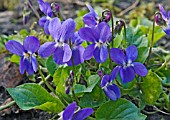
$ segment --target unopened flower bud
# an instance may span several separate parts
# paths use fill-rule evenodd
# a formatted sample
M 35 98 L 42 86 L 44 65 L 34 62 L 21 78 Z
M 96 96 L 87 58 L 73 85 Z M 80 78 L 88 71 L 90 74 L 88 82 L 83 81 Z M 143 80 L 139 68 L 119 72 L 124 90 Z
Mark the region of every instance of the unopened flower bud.
M 116 24 L 115 29 L 116 33 L 120 34 L 121 31 L 124 25 L 124 22 L 121 20 L 117 21 Z
M 60 8 L 59 4 L 55 2 L 54 1 L 51 5 L 53 10 L 53 12 L 59 12 Z
M 70 90 L 71 86 L 67 86 L 69 87 L 66 87 L 65 93 L 68 94 L 70 93 Z
M 100 70 L 98 70 L 98 74 L 102 79 L 103 75 L 103 72 Z
M 166 26 L 166 22 L 162 17 L 160 13 L 157 13 L 154 17 L 156 24 L 160 26 Z
M 105 22 L 109 22 L 111 18 L 111 12 L 107 12 L 106 16 L 105 17 Z

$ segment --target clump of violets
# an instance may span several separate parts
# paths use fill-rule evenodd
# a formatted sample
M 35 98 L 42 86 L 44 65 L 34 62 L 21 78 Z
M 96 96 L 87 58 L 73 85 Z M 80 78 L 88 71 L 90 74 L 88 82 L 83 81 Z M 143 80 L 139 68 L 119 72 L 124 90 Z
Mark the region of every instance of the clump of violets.
M 59 120 L 84 120 L 85 119 L 93 113 L 93 109 L 92 108 L 88 108 L 80 109 L 76 104 L 76 102 L 74 102 L 72 103 L 65 108 L 64 112 L 61 113 L 61 118 L 60 116 Z
M 32 36 L 27 36 L 29 37 L 26 37 L 23 43 L 23 45 L 18 42 L 14 40 L 11 40 L 6 43 L 5 46 L 8 51 L 21 57 L 20 60 L 20 73 L 23 74 L 24 74 L 25 69 L 27 71 L 29 75 L 31 75 L 35 72 L 37 71 L 38 67 L 35 55 L 34 53 L 39 49 L 40 43 L 38 39 L 36 37 Z
M 140 76 L 146 76 L 148 72 L 146 68 L 143 64 L 139 62 L 135 62 L 136 59 L 138 55 L 138 51 L 136 47 L 137 46 L 131 45 L 127 48 L 126 48 L 125 52 L 122 50 L 118 48 L 112 48 L 110 52 L 111 59 L 117 64 L 118 64 L 114 69 L 111 74 L 111 78 L 113 81 L 119 72 L 120 72 L 120 76 L 122 80 L 123 83 L 127 83 L 132 81 L 133 79 L 134 81 L 135 75 L 136 74 L 138 74 Z
M 170 17 L 170 11 L 168 11 L 168 14 L 163 7 L 159 4 L 159 7 L 160 13 L 156 13 L 155 18 L 154 17 L 156 24 L 157 22 L 157 26 L 158 24 L 161 28 L 162 26 L 162 28 L 166 34 L 170 36 L 170 19 L 169 21 Z
M 50 35 L 54 38 L 55 42 L 47 42 L 40 46 L 40 48 L 38 52 L 40 56 L 44 58 L 47 57 L 48 57 L 53 54 L 53 58 L 56 63 L 60 65 L 65 63 L 69 61 L 70 60 L 72 55 L 72 51 L 69 45 L 68 44 L 69 41 L 68 40 L 72 38 L 74 34 L 75 27 L 76 25 L 73 19 L 70 18 L 66 20 L 61 23 L 58 18 L 53 18 L 49 24 L 49 29 Z
M 107 48 L 109 41 L 111 37 L 111 33 L 110 28 L 108 24 L 104 22 L 102 22 L 95 28 L 91 28 L 87 27 L 81 28 L 78 32 L 81 38 L 88 41 L 89 42 L 93 43 L 91 44 L 87 47 L 86 48 L 84 52 L 84 55 L 83 56 L 85 60 L 89 60 L 90 59 L 94 56 L 95 60 L 100 63 L 105 62 L 108 57 L 108 52 Z
M 111 99 L 112 100 L 116 100 L 121 97 L 120 91 L 119 86 L 118 88 L 115 84 L 111 83 L 114 81 L 112 80 L 110 75 L 104 75 L 103 77 L 100 85 L 101 87 L 104 91 L 107 97 Z
M 50 4 L 51 3 L 45 2 L 42 0 L 38 0 L 40 10 L 47 16 L 44 16 L 39 19 L 39 24 L 43 29 L 44 27 L 44 31 L 46 34 L 50 34 L 48 28 L 50 21 L 51 20 L 53 19 L 51 17 L 53 16 L 53 12 Z

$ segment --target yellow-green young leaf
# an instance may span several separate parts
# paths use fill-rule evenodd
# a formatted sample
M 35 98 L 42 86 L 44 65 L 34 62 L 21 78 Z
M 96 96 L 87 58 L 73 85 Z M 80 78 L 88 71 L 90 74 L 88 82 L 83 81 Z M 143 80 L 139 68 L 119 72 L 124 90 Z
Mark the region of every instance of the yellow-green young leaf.
M 11 56 L 10 61 L 15 63 L 18 64 L 20 63 L 20 57 L 14 54 L 13 56 L 12 54 L 12 58 Z
M 36 108 L 49 111 L 57 112 L 61 112 L 64 107 L 60 100 L 59 99 L 54 97 L 49 93 L 41 86 L 37 84 L 33 83 L 28 83 L 21 85 L 15 88 L 8 88 L 7 90 L 12 97 L 20 108 L 23 110 L 29 110 L 35 108 Z M 49 105 L 49 103 L 54 103 L 50 105 L 48 109 L 45 109 L 45 106 L 48 105 Z M 57 106 L 57 108 L 55 109 L 53 108 Z M 55 110 L 57 111 L 52 111 Z
M 119 47 L 122 41 L 123 38 L 122 31 L 120 35 L 118 33 L 116 36 L 114 40 L 114 47 L 117 48 Z
M 149 54 L 149 47 L 141 47 L 139 48 L 138 49 L 138 56 L 136 60 L 138 62 L 144 63 L 147 58 Z
M 165 32 L 162 30 L 163 29 L 158 26 L 155 26 L 154 34 L 154 38 L 153 45 L 155 43 L 161 38 L 165 35 Z M 150 29 L 148 36 L 149 44 L 152 38 L 152 29 Z
M 139 110 L 134 104 L 129 101 L 125 99 L 124 99 L 121 98 L 116 101 L 109 101 L 105 103 L 97 109 L 95 116 L 96 116 L 96 120 L 145 120 L 146 116 L 139 112 Z
M 154 74 L 151 70 L 149 71 L 147 76 L 142 78 L 143 82 L 140 86 L 141 87 L 141 91 L 142 91 L 141 95 L 140 95 L 143 102 L 147 104 L 152 105 L 156 102 L 160 95 L 162 91 L 161 79 L 160 78 L 155 72 Z
M 62 108 L 58 105 L 61 103 L 51 102 L 47 102 L 39 106 L 34 107 L 37 109 L 43 110 L 49 112 L 57 112 L 58 110 L 58 112 L 62 111 Z

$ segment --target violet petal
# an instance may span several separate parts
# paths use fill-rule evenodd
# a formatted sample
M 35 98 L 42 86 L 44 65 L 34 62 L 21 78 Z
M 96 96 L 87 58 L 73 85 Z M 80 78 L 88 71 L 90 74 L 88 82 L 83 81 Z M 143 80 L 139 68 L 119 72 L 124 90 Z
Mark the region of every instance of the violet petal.
M 138 74 L 140 76 L 146 76 L 148 72 L 147 68 L 141 63 L 137 62 L 134 62 L 133 65 L 134 65 L 134 69 L 137 75 Z
M 23 56 L 24 50 L 23 44 L 22 46 L 19 42 L 18 42 L 14 40 L 12 40 L 8 41 L 5 45 L 6 49 L 10 52 L 17 55 L 22 56 Z

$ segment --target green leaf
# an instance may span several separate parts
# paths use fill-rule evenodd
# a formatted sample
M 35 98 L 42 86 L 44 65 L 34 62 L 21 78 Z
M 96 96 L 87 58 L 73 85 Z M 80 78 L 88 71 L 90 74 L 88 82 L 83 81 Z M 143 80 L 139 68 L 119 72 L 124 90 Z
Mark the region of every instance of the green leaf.
M 161 80 L 157 74 L 152 72 L 151 70 L 149 71 L 147 76 L 142 78 L 143 82 L 143 84 L 142 82 L 140 86 L 141 88 L 142 94 L 140 95 L 143 102 L 147 103 L 145 104 L 153 105 L 157 100 L 162 92 Z
M 53 59 L 53 57 L 51 56 L 47 59 L 46 64 L 47 70 L 48 70 L 51 76 L 53 76 L 56 70 L 58 69 L 59 65 L 57 65 Z
M 81 99 L 80 98 L 80 102 L 79 105 L 84 108 L 87 107 L 91 107 L 92 108 L 97 107 L 104 103 L 106 101 L 104 92 L 103 91 L 99 86 L 96 86 L 93 90 L 93 91 L 89 93 L 85 93 Z
M 22 85 L 21 85 L 15 88 L 9 88 L 7 89 L 9 93 L 15 101 L 19 107 L 23 110 L 29 110 L 35 108 L 36 108 L 44 110 L 56 112 L 60 112 L 62 111 L 64 107 L 62 103 L 61 103 L 59 99 L 54 97 L 50 94 L 41 86 L 37 84 L 33 83 L 27 83 Z M 48 107 L 46 106 L 49 105 L 49 107 L 48 109 L 44 107 Z M 55 109 L 54 108 L 57 104 L 57 108 Z M 56 110 L 57 111 L 52 111 L 55 110 Z
M 13 56 L 12 54 L 12 58 L 11 56 L 10 61 L 15 63 L 18 64 L 20 63 L 20 57 L 14 54 Z
M 117 34 L 114 40 L 114 47 L 117 48 L 119 47 L 122 41 L 123 37 L 122 32 L 119 36 L 119 34 Z
M 138 56 L 136 60 L 138 62 L 144 63 L 146 60 L 149 54 L 149 47 L 141 47 L 139 48 L 138 49 Z
M 87 82 L 88 86 L 87 89 L 84 85 L 76 84 L 74 89 L 75 91 L 75 93 L 79 93 L 88 92 L 92 92 L 93 89 L 100 79 L 101 78 L 97 75 L 92 75 L 88 78 Z
M 158 27 L 160 26 L 155 26 L 154 33 L 154 38 L 153 45 L 155 43 L 162 38 L 165 34 L 165 32 L 163 32 L 162 28 Z M 149 42 L 151 41 L 152 37 L 152 29 L 149 30 L 148 38 Z
M 146 116 L 139 112 L 139 110 L 134 104 L 129 101 L 125 99 L 124 99 L 121 98 L 116 101 L 109 101 L 98 108 L 95 115 L 96 116 L 96 120 L 145 120 Z

